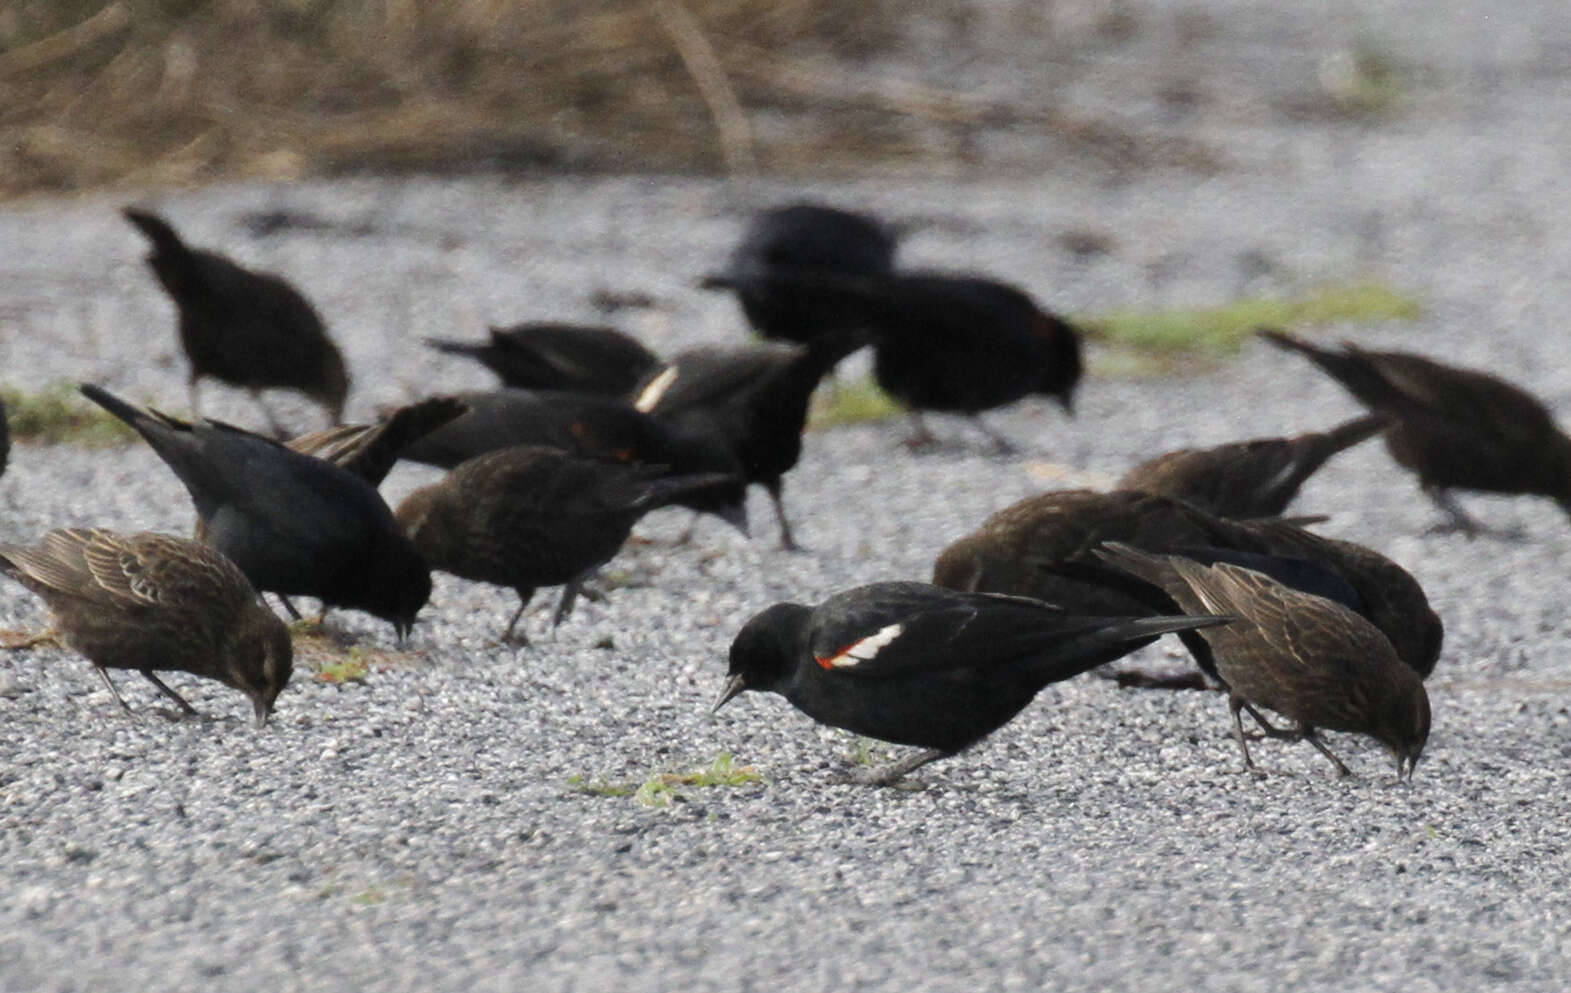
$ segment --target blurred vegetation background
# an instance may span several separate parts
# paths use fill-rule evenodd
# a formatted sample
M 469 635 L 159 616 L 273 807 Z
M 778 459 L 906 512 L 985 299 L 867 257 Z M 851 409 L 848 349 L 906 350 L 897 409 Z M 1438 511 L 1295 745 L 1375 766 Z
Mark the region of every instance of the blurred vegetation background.
M 1215 164 L 1208 148 L 1172 130 L 1163 135 L 1096 112 L 1076 119 L 1059 105 L 1059 86 L 1081 72 L 1074 55 L 1130 37 L 1137 27 L 1130 5 L 941 0 L 260 0 L 0 0 L 0 197 L 120 185 L 163 185 L 249 177 L 281 179 L 360 172 L 512 171 L 539 168 L 609 171 L 752 171 L 828 175 L 862 172 L 962 170 L 986 157 L 978 137 L 1008 127 L 1043 134 L 1115 166 L 1155 159 L 1201 170 Z M 1014 58 L 1005 87 L 978 85 L 975 62 Z M 1190 97 L 1167 74 L 1148 80 L 1156 99 L 1178 107 Z M 1172 25 L 1178 41 L 1205 35 L 1203 22 Z

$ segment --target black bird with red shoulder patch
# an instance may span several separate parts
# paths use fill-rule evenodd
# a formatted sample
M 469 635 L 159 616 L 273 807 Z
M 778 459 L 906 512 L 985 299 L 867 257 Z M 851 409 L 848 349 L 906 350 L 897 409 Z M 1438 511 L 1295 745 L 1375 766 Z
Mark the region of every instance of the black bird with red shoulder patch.
M 1485 530 L 1456 502 L 1452 489 L 1549 496 L 1571 515 L 1571 438 L 1562 432 L 1543 403 L 1519 387 L 1484 372 L 1452 366 L 1412 353 L 1368 350 L 1344 341 L 1340 350 L 1320 347 L 1280 331 L 1265 328 L 1256 333 L 1277 347 L 1304 355 L 1366 406 L 1394 418 L 1385 435 L 1387 448 L 1395 462 L 1417 473 L 1422 490 L 1447 515 L 1448 521 L 1434 530 L 1457 530 L 1469 535 Z
M 614 328 L 553 322 L 528 322 L 504 328 L 491 328 L 486 342 L 466 342 L 443 339 L 426 339 L 426 344 L 440 352 L 468 356 L 488 367 L 509 388 L 576 391 L 624 396 L 662 363 L 657 355 L 634 338 Z
M 744 690 L 776 692 L 816 721 L 867 736 L 926 749 L 862 781 L 887 786 L 925 763 L 963 751 L 1014 717 L 1045 687 L 1117 658 L 1160 634 L 1224 624 L 1229 618 L 1210 616 L 1086 616 L 1026 598 L 961 592 L 915 582 L 883 582 L 844 591 L 815 606 L 780 602 L 746 622 L 730 646 L 729 677 L 714 706 L 715 710 Z
M 180 343 L 190 362 L 188 383 L 191 412 L 199 416 L 198 385 L 201 378 L 212 377 L 249 391 L 265 414 L 275 435 L 284 432 L 260 395 L 267 388 L 289 388 L 303 393 L 325 407 L 333 423 L 340 423 L 350 382 L 343 359 L 311 303 L 281 276 L 249 270 L 218 253 L 188 247 L 164 218 L 145 210 L 127 206 L 121 213 L 151 241 L 153 248 L 146 261 L 177 306 Z

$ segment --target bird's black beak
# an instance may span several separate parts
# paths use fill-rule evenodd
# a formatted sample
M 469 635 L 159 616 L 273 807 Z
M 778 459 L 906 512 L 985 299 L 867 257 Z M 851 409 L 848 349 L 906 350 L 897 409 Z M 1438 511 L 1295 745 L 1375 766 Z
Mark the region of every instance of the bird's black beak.
M 392 622 L 395 629 L 396 640 L 397 646 L 401 649 L 404 647 L 409 636 L 412 631 L 413 623 L 413 619 L 400 619 Z
M 716 713 L 723 705 L 746 689 L 744 675 L 736 674 L 729 677 L 711 708 L 711 714 Z
M 270 712 L 270 709 L 259 691 L 251 695 L 256 722 L 256 727 L 260 729 L 266 726 Z

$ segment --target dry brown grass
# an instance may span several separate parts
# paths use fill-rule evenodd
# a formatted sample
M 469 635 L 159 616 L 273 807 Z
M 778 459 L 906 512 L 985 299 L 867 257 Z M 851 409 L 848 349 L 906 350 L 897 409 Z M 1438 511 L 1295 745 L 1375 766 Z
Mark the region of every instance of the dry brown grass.
M 112 185 L 184 183 L 226 176 L 291 177 L 352 171 L 461 170 L 545 165 L 582 168 L 740 169 L 791 162 L 792 154 L 751 133 L 740 107 L 800 100 L 807 65 L 851 66 L 895 41 L 891 26 L 919 0 L 840 3 L 835 0 L 449 0 L 14 0 L 0 10 L 0 195 Z M 895 142 L 880 154 L 902 155 Z

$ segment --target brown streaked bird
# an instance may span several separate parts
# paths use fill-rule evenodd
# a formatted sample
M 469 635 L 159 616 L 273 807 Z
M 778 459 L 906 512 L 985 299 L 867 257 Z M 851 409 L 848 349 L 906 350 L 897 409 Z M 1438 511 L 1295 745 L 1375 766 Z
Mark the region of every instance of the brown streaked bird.
M 1237 618 L 1233 623 L 1198 633 L 1212 647 L 1219 675 L 1227 685 L 1235 735 L 1249 771 L 1259 774 L 1249 754 L 1239 713 L 1246 709 L 1268 735 L 1307 740 L 1330 760 L 1342 776 L 1350 772 L 1319 738 L 1319 729 L 1366 734 L 1380 742 L 1396 762 L 1398 779 L 1410 779 L 1430 733 L 1430 704 L 1420 677 L 1399 659 L 1386 636 L 1361 616 L 1330 600 L 1294 590 L 1258 572 L 1228 564 L 1206 566 L 1180 556 L 1155 555 L 1112 542 L 1097 552 L 1102 559 L 1165 589 L 1187 612 L 1227 613 Z M 1293 721 L 1295 729 L 1277 729 L 1256 708 L 1265 707 Z
M 1546 407 L 1528 392 L 1495 376 L 1479 371 L 1451 366 L 1411 353 L 1367 350 L 1344 340 L 1340 350 L 1319 347 L 1280 331 L 1262 328 L 1257 334 L 1278 347 L 1303 354 L 1368 407 L 1395 419 L 1384 435 L 1393 460 L 1417 474 L 1421 488 L 1447 516 L 1447 521 L 1433 530 L 1458 530 L 1470 536 L 1485 529 L 1464 511 L 1451 491 L 1455 489 L 1549 496 L 1571 515 L 1571 440 L 1559 429 Z
M 38 595 L 49 605 L 66 645 L 92 661 L 117 702 L 130 712 L 108 675 L 108 668 L 135 669 L 190 715 L 198 712 L 154 673 L 177 670 L 216 680 L 241 691 L 251 700 L 258 727 L 263 726 L 292 673 L 292 647 L 287 626 L 261 603 L 256 592 L 236 566 L 216 549 L 187 539 L 155 533 L 124 534 L 100 529 L 71 528 L 49 531 L 36 546 L 0 545 L 0 568 Z
M 1101 572 L 1066 567 L 1098 562 L 1092 551 L 1103 542 L 1118 541 L 1149 552 L 1196 554 L 1208 549 L 1212 557 L 1243 563 L 1242 555 L 1278 560 L 1270 568 L 1279 579 L 1352 605 L 1388 637 L 1401 659 L 1423 678 L 1433 671 L 1443 642 L 1443 626 L 1416 579 L 1398 564 L 1364 546 L 1319 535 L 1282 520 L 1267 519 L 1243 521 L 1220 518 L 1174 498 L 1144 492 L 1071 490 L 1038 494 L 990 515 L 976 531 L 949 544 L 935 560 L 933 582 L 954 589 L 1022 595 L 1070 605 L 1087 613 L 1119 613 L 1153 605 L 1125 587 L 1109 586 Z M 1196 660 L 1209 671 L 1202 654 Z
M 521 600 L 503 635 L 508 641 L 538 586 L 566 586 L 552 623 L 554 628 L 569 614 L 584 579 L 618 552 L 636 523 L 647 512 L 679 501 L 683 496 L 728 478 L 711 474 L 669 477 L 663 468 L 597 461 L 542 447 L 514 447 L 494 451 L 463 462 L 438 483 L 412 491 L 397 508 L 396 518 L 430 566 L 463 578 L 511 587 Z
M 1327 431 L 1306 433 L 1294 437 L 1262 438 L 1199 449 L 1183 449 L 1165 453 L 1131 468 L 1116 484 L 1116 489 L 1145 491 L 1181 499 L 1222 517 L 1249 518 L 1277 516 L 1286 509 L 1307 479 L 1336 454 L 1382 431 L 1391 421 L 1386 415 L 1372 414 L 1347 421 Z
M 190 363 L 188 386 L 192 416 L 200 416 L 198 386 L 201 379 L 209 376 L 247 390 L 263 411 L 274 434 L 282 437 L 284 431 L 260 394 L 269 387 L 298 390 L 324 407 L 334 424 L 340 422 L 350 383 L 342 355 L 327 333 L 318 313 L 300 292 L 280 276 L 248 270 L 219 253 L 188 247 L 165 219 L 149 211 L 127 206 L 121 213 L 151 241 L 153 248 L 146 260 L 177 307 L 179 338 Z

